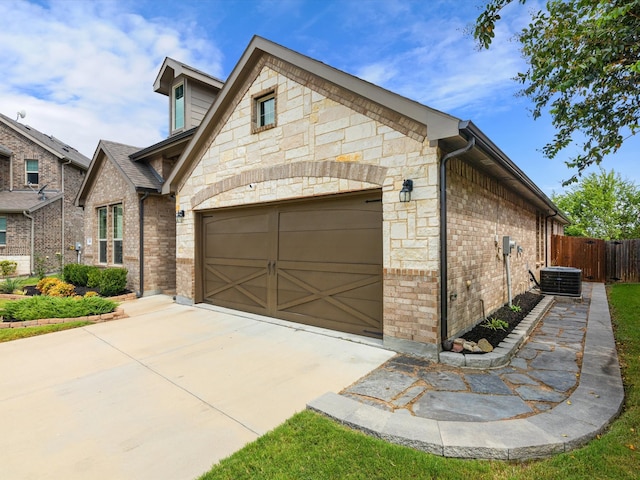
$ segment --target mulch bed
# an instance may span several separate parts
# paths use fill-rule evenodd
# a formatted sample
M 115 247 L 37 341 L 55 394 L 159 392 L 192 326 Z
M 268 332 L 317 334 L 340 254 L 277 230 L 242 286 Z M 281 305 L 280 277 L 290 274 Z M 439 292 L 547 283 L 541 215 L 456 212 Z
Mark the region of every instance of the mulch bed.
M 510 325 L 504 330 L 494 330 L 482 326 L 483 321 L 461 337 L 469 341 L 477 342 L 484 337 L 494 348 L 498 346 L 502 340 L 510 334 L 516 327 L 542 299 L 544 296 L 531 292 L 526 292 L 517 296 L 512 300 L 512 304 L 520 306 L 521 310 L 518 312 L 513 311 L 507 306 L 502 307 L 487 317 L 503 320 Z

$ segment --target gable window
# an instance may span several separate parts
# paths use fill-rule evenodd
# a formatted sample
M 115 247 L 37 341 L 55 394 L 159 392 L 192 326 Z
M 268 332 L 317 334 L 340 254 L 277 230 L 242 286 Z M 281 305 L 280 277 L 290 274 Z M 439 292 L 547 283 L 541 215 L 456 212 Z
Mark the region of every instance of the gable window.
M 276 126 L 276 98 L 275 91 L 267 91 L 253 97 L 253 133 L 259 132 Z
M 99 263 L 107 263 L 107 207 L 102 207 L 97 209 L 98 217 L 98 232 L 99 254 Z
M 123 209 L 122 204 L 119 204 L 112 206 L 113 236 L 113 264 L 123 264 Z
M 0 245 L 6 245 L 6 231 L 7 221 L 6 217 L 0 217 Z
M 38 160 L 32 159 L 28 159 L 25 161 L 26 181 L 27 184 L 38 185 L 39 181 Z
M 173 90 L 173 130 L 178 130 L 184 128 L 185 121 L 184 88 L 184 84 L 180 84 L 175 86 Z

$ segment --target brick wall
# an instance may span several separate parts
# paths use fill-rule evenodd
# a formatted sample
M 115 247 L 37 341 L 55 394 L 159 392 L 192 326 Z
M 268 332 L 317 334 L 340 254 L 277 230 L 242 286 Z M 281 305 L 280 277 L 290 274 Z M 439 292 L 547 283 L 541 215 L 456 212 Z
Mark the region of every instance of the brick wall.
M 505 235 L 511 236 L 523 250 L 520 254 L 514 250 L 509 258 L 513 297 L 531 288 L 528 270 L 536 271 L 539 266 L 536 256 L 536 229 L 537 213 L 533 207 L 491 178 L 459 159 L 452 159 L 447 165 L 447 203 L 448 221 L 447 225 L 448 265 L 448 336 L 454 336 L 469 329 L 482 319 L 483 308 L 486 316 L 507 302 L 506 266 L 502 248 L 502 240 Z
M 78 241 L 82 241 L 83 235 L 84 217 L 82 209 L 73 205 L 86 171 L 71 165 L 62 165 L 61 161 L 54 155 L 12 129 L 0 123 L 0 143 L 9 148 L 13 153 L 11 160 L 13 167 L 13 182 L 10 183 L 9 160 L 2 161 L 0 186 L 3 190 L 30 191 L 39 188 L 34 186 L 30 187 L 26 184 L 25 161 L 29 159 L 38 159 L 39 177 L 39 187 L 46 186 L 46 191 L 63 191 L 63 178 L 62 171 L 64 167 L 64 198 L 35 211 L 30 215 L 35 219 L 34 238 L 34 248 L 36 259 L 49 271 L 55 271 L 60 269 L 61 264 L 76 261 L 75 251 L 69 249 Z M 31 221 L 21 214 L 10 214 L 7 219 L 7 247 L 0 251 L 0 255 L 31 255 Z M 64 244 L 63 239 L 63 200 L 64 202 Z
M 123 267 L 128 270 L 128 288 L 134 291 L 139 290 L 139 196 L 122 176 L 113 163 L 102 154 L 97 160 L 100 164 L 94 185 L 86 199 L 84 211 L 84 220 L 83 263 L 95 265 Z M 111 207 L 117 204 L 123 204 L 123 265 L 113 264 L 112 221 Z M 98 220 L 97 208 L 107 207 L 108 216 L 107 221 L 107 263 L 102 265 L 99 261 Z
M 176 255 L 175 242 L 176 219 L 175 214 L 175 200 L 169 196 L 155 196 L 146 198 L 144 205 L 144 294 L 157 293 L 175 294 L 176 280 L 175 255 Z

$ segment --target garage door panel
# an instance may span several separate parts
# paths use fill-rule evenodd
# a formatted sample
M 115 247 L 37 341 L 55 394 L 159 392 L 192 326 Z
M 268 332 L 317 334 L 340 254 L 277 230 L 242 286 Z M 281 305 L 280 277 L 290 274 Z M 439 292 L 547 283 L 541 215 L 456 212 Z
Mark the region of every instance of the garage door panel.
M 349 210 L 341 209 L 327 209 L 320 211 L 315 211 L 307 209 L 293 212 L 284 212 L 280 214 L 280 232 L 302 231 L 331 230 L 364 229 L 375 228 L 382 220 L 381 213 L 362 208 Z M 363 206 L 368 204 L 362 203 Z
M 247 311 L 269 315 L 296 322 L 376 337 L 381 335 L 382 325 L 382 214 L 381 191 L 363 194 L 338 196 L 277 205 L 220 211 L 203 217 L 203 260 L 202 276 L 204 300 L 211 303 Z
M 236 264 L 218 265 L 205 265 L 205 286 L 204 297 L 206 301 L 228 307 L 241 309 L 250 308 L 254 313 L 266 313 L 268 292 L 268 279 L 267 270 L 261 266 L 249 266 Z
M 382 239 L 378 229 L 360 229 L 360 230 L 328 231 L 321 230 L 298 232 L 281 232 L 279 239 L 278 259 L 288 261 L 321 262 L 346 263 L 356 264 L 361 263 L 376 263 L 379 259 L 379 254 L 382 248 Z

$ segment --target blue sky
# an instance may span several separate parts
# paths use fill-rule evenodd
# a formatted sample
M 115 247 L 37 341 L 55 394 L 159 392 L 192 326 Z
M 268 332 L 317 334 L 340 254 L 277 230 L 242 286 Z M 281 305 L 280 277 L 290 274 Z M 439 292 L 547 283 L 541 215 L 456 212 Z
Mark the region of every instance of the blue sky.
M 511 5 L 503 13 L 492 49 L 479 52 L 467 31 L 480 11 L 481 0 L 184 0 L 179 2 L 159 0 L 42 0 L 36 1 L 0 0 L 0 18 L 4 18 L 0 36 L 0 63 L 4 87 L 0 92 L 0 112 L 14 118 L 20 109 L 28 112 L 23 122 L 63 140 L 91 158 L 100 138 L 145 147 L 167 137 L 168 98 L 153 92 L 152 85 L 164 57 L 169 56 L 225 80 L 252 37 L 256 34 L 412 99 L 465 120 L 471 119 L 547 194 L 563 192 L 562 181 L 573 174 L 563 162 L 578 150 L 569 146 L 560 158 L 546 160 L 539 151 L 554 131 L 548 117 L 532 120 L 527 99 L 515 95 L 520 87 L 512 78 L 525 67 L 513 36 L 528 20 L 529 11 L 540 2 L 529 0 L 525 6 Z M 633 138 L 613 157 L 605 159 L 601 167 L 618 172 L 624 177 L 640 185 L 640 138 Z

